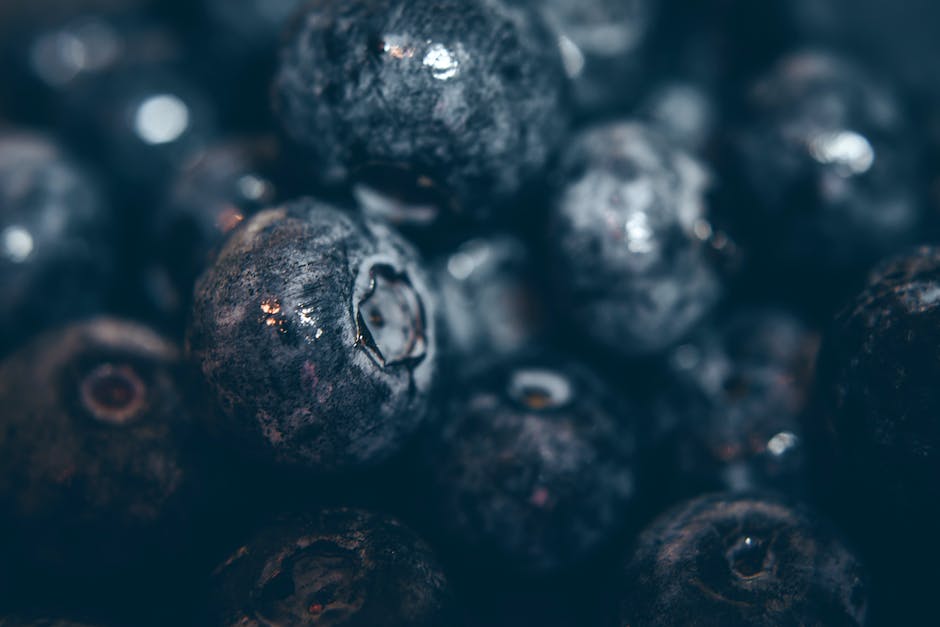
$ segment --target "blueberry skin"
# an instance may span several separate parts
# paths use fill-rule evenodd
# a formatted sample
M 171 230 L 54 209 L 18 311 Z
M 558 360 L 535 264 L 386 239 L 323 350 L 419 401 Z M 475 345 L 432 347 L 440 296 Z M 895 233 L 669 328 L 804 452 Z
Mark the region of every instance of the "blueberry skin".
M 178 318 L 188 307 L 196 279 L 208 266 L 230 232 L 260 210 L 286 199 L 289 185 L 282 174 L 280 145 L 275 138 L 266 135 L 215 143 L 193 154 L 173 177 L 167 192 L 167 199 L 155 214 L 151 231 L 160 272 L 170 280 L 169 294 L 155 298 L 169 314 Z
M 717 232 L 706 217 L 705 196 L 709 175 L 698 163 L 650 127 L 623 120 L 588 129 L 575 138 L 563 155 L 559 188 L 552 211 L 547 250 L 557 283 L 557 303 L 588 338 L 616 353 L 629 356 L 660 352 L 686 334 L 718 301 L 721 291 L 718 273 L 706 256 Z
M 153 574 L 157 565 L 184 549 L 205 498 L 203 468 L 194 456 L 197 439 L 196 425 L 180 350 L 142 326 L 108 318 L 98 318 L 43 335 L 0 364 L 0 401 L 4 410 L 0 419 L 0 519 L 4 528 L 4 542 L 23 570 L 64 581 L 85 581 L 111 577 L 135 568 Z
M 776 626 L 781 625 L 868 625 L 868 595 L 866 574 L 859 560 L 824 522 L 805 510 L 793 508 L 773 497 L 715 494 L 684 502 L 658 518 L 640 537 L 624 579 L 622 626 L 645 627 L 672 625 L 716 626 L 723 625 Z
M 687 492 L 772 490 L 794 496 L 804 496 L 809 486 L 808 461 L 801 420 L 810 403 L 815 362 L 820 340 L 819 335 L 794 315 L 780 309 L 742 309 L 728 318 L 721 318 L 701 329 L 685 342 L 670 352 L 668 361 L 673 383 L 663 395 L 663 400 L 676 415 L 677 463 L 680 485 Z
M 235 232 L 216 261 L 197 283 L 189 341 L 191 351 L 221 409 L 218 430 L 264 460 L 317 472 L 340 472 L 375 464 L 393 455 L 424 420 L 437 370 L 436 302 L 427 278 L 412 248 L 383 224 L 360 220 L 315 200 L 305 199 L 258 213 Z
M 790 54 L 750 88 L 739 128 L 732 130 L 730 167 L 725 174 L 728 181 L 737 183 L 743 197 L 729 205 L 734 221 L 740 225 L 762 262 L 786 276 L 815 281 L 854 271 L 863 270 L 881 257 L 916 242 L 922 233 L 924 213 L 921 194 L 926 188 L 918 166 L 920 147 L 916 132 L 909 126 L 909 114 L 891 86 L 845 58 L 813 50 Z
M 657 0 L 511 0 L 510 4 L 529 6 L 539 11 L 556 37 L 567 75 L 572 84 L 572 96 L 578 113 L 584 117 L 619 111 L 636 102 L 638 93 L 649 67 L 649 42 L 661 3 Z
M 640 468 L 634 421 L 640 422 L 589 370 L 557 357 L 516 357 L 484 365 L 458 377 L 442 405 L 434 428 L 423 441 L 424 467 L 432 482 L 432 510 L 450 542 L 465 549 L 467 559 L 535 576 L 558 574 L 576 566 L 611 541 L 637 510 Z
M 534 344 L 545 332 L 546 323 L 535 274 L 534 262 L 525 243 L 510 234 L 497 234 L 466 241 L 450 254 L 437 261 L 431 268 L 440 298 L 440 309 L 443 326 L 447 333 L 447 351 L 450 359 L 459 365 L 484 356 L 509 355 L 521 352 Z
M 937 324 L 940 314 L 940 249 L 925 247 L 882 263 L 872 274 L 866 288 L 839 314 L 822 347 L 817 383 L 820 402 L 812 429 L 819 437 L 819 453 L 829 467 L 834 455 L 841 470 L 842 487 L 857 499 L 885 503 L 891 516 L 909 523 L 930 513 L 926 520 L 935 520 L 940 510 L 940 490 L 933 479 L 940 470 L 940 410 L 935 383 L 940 372 L 935 353 L 940 342 Z
M 670 141 L 693 155 L 703 155 L 717 132 L 719 120 L 719 105 L 714 90 L 699 82 L 685 79 L 669 79 L 652 86 L 638 107 L 638 115 L 655 127 L 663 134 L 669 137 Z
M 328 625 L 332 627 L 369 627 L 375 625 L 394 627 L 448 627 L 459 624 L 455 617 L 452 597 L 446 579 L 429 547 L 418 537 L 395 519 L 359 510 L 329 509 L 305 518 L 284 520 L 265 528 L 216 570 L 213 583 L 214 624 L 227 626 L 242 625 L 250 627 L 274 624 L 305 625 Z
M 542 169 L 566 132 L 564 77 L 555 42 L 537 18 L 525 9 L 507 7 L 499 0 L 419 0 L 326 2 L 322 0 L 309 3 L 298 15 L 282 49 L 279 69 L 274 83 L 275 105 L 282 125 L 289 136 L 312 152 L 319 175 L 327 181 L 368 178 L 383 170 L 408 171 L 418 186 L 436 185 L 454 200 L 456 209 L 472 216 L 483 216 L 492 205 L 507 200 Z
M 43 137 L 25 132 L 7 131 L 0 134 L 0 291 L 4 295 L 0 310 L 0 349 L 5 350 L 25 340 L 38 330 L 100 310 L 106 302 L 108 285 L 115 271 L 115 256 L 112 243 L 114 232 L 114 216 L 96 180 L 64 153 L 59 146 Z

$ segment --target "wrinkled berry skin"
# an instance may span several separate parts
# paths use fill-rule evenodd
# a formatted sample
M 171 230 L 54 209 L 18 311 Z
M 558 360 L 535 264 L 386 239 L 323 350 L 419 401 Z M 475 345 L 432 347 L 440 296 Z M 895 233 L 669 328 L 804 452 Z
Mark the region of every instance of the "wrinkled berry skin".
M 436 303 L 427 278 L 412 248 L 383 224 L 357 219 L 317 201 L 306 199 L 256 214 L 235 232 L 212 267 L 198 281 L 189 339 L 192 355 L 219 404 L 218 431 L 255 455 L 278 464 L 327 473 L 353 469 L 384 460 L 397 451 L 425 418 L 437 365 Z
M 672 625 L 708 626 L 731 625 L 767 626 L 790 625 L 867 625 L 868 599 L 866 576 L 861 563 L 825 523 L 801 509 L 794 509 L 770 497 L 716 494 L 685 502 L 658 518 L 640 537 L 624 581 L 624 599 L 621 625 L 650 627 Z
M 675 414 L 679 478 L 681 487 L 687 492 L 773 490 L 795 496 L 805 494 L 807 487 L 807 457 L 801 418 L 809 403 L 819 336 L 787 311 L 772 309 L 745 309 L 732 316 L 708 325 L 670 352 L 668 360 L 673 383 L 665 392 L 663 400 Z
M 95 179 L 80 167 L 55 144 L 43 137 L 23 132 L 9 131 L 0 134 L 0 291 L 4 295 L 0 307 L 0 348 L 5 349 L 24 340 L 37 330 L 100 310 L 107 297 L 105 291 L 115 269 L 113 244 L 114 218 L 107 202 Z
M 706 217 L 704 197 L 709 177 L 698 163 L 649 127 L 633 122 L 615 122 L 589 129 L 574 139 L 563 155 L 561 184 L 552 212 L 547 251 L 555 273 L 559 304 L 581 332 L 611 351 L 629 356 L 660 352 L 686 334 L 716 303 L 721 292 L 718 274 L 707 257 L 711 237 L 715 232 Z
M 659 0 L 510 0 L 510 4 L 527 5 L 539 11 L 547 24 L 556 35 L 566 74 L 572 84 L 572 97 L 578 112 L 583 116 L 592 116 L 619 111 L 634 103 L 649 66 L 648 41 L 659 10 Z
M 142 326 L 101 317 L 42 336 L 0 364 L 0 404 L 5 409 L 0 417 L 0 511 L 6 547 L 29 569 L 56 578 L 91 578 L 115 575 L 129 568 L 152 570 L 154 563 L 181 550 L 193 521 L 201 510 L 203 478 L 192 448 L 196 446 L 195 421 L 186 392 L 183 364 L 179 350 Z
M 447 333 L 447 348 L 449 357 L 459 363 L 489 355 L 509 355 L 523 351 L 545 332 L 545 322 L 532 259 L 525 243 L 511 235 L 498 234 L 469 240 L 434 265 L 433 272 L 440 297 L 441 316 Z
M 639 476 L 635 415 L 631 415 L 592 373 L 575 364 L 549 357 L 518 357 L 483 366 L 457 380 L 440 409 L 439 420 L 423 444 L 426 473 L 432 480 L 432 510 L 451 541 L 465 547 L 468 558 L 488 564 L 504 564 L 513 571 L 536 575 L 554 575 L 578 564 L 610 541 L 637 508 Z
M 826 52 L 805 51 L 787 56 L 769 73 L 751 87 L 738 129 L 732 131 L 730 169 L 725 174 L 728 182 L 737 182 L 742 196 L 728 206 L 760 260 L 784 276 L 813 280 L 865 269 L 881 257 L 916 242 L 922 234 L 924 184 L 918 168 L 919 145 L 916 131 L 909 126 L 909 115 L 892 88 L 850 61 Z
M 334 627 L 447 627 L 458 624 L 453 615 L 453 603 L 446 579 L 430 549 L 419 537 L 394 519 L 358 510 L 331 509 L 300 519 L 281 521 L 263 530 L 219 567 L 214 576 L 214 623 L 221 626 L 310 625 Z
M 317 170 L 327 181 L 366 177 L 389 168 L 411 172 L 418 186 L 442 187 L 466 215 L 480 215 L 491 205 L 505 200 L 541 170 L 565 133 L 564 76 L 555 42 L 535 15 L 521 8 L 506 7 L 501 0 L 355 0 L 340 2 L 312 1 L 298 14 L 284 46 L 274 86 L 276 110 L 287 134 L 312 152 Z
M 936 352 L 940 342 L 940 249 L 927 247 L 882 263 L 871 275 L 868 285 L 838 317 L 823 344 L 817 383 L 820 405 L 816 419 L 822 422 L 810 425 L 820 437 L 819 453 L 827 467 L 835 455 L 841 468 L 842 487 L 869 505 L 873 499 L 889 505 L 886 511 L 909 522 L 922 517 L 910 513 L 940 512 L 940 489 L 934 479 L 940 471 L 940 404 L 935 387 L 940 370 Z
M 212 145 L 192 155 L 175 175 L 169 186 L 166 203 L 155 213 L 153 222 L 154 246 L 160 269 L 170 279 L 171 287 L 168 297 L 159 298 L 170 315 L 181 316 L 188 306 L 196 280 L 209 264 L 229 233 L 258 211 L 283 200 L 287 197 L 286 184 L 278 171 L 280 152 L 278 142 L 272 137 L 259 136 L 251 139 L 228 141 Z

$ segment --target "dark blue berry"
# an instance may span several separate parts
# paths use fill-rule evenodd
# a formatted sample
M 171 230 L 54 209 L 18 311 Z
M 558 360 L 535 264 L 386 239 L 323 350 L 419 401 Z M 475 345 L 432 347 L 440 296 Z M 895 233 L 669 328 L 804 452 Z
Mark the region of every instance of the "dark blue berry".
M 397 451 L 424 419 L 437 367 L 436 303 L 421 265 L 408 245 L 383 224 L 357 219 L 314 200 L 302 200 L 257 214 L 236 231 L 216 261 L 198 283 L 189 337 L 192 353 L 220 406 L 219 430 L 246 449 L 269 461 L 321 472 L 347 470 L 382 461 Z
M 447 538 L 465 549 L 470 560 L 534 574 L 555 574 L 578 565 L 610 542 L 636 512 L 640 479 L 635 426 L 642 417 L 628 411 L 593 374 L 577 365 L 559 359 L 518 357 L 493 364 L 487 363 L 455 381 L 439 411 L 439 421 L 424 443 L 425 468 L 433 484 L 431 507 Z
M 23 571 L 79 583 L 128 571 L 153 575 L 157 564 L 184 550 L 201 505 L 204 476 L 195 457 L 196 425 L 179 350 L 142 326 L 111 319 L 95 319 L 42 336 L 0 364 L 0 489 L 0 519 L 4 528 L 3 543 Z
M 312 170 L 325 180 L 364 180 L 380 186 L 389 181 L 415 189 L 437 188 L 454 203 L 446 207 L 475 216 L 513 195 L 541 170 L 565 133 L 566 117 L 563 102 L 564 77 L 555 41 L 534 15 L 524 9 L 506 7 L 501 0 L 396 0 L 392 2 L 353 0 L 346 2 L 313 2 L 300 11 L 283 47 L 274 89 L 279 119 L 289 135 L 313 154 Z
M 214 576 L 214 624 L 256 626 L 276 624 L 291 625 L 329 625 L 335 627 L 364 627 L 376 625 L 391 627 L 448 627 L 457 624 L 448 584 L 429 547 L 411 531 L 394 519 L 358 510 L 333 509 L 303 518 L 281 521 L 264 529 L 220 566 Z
M 733 168 L 725 172 L 728 183 L 744 195 L 728 207 L 759 259 L 777 275 L 788 277 L 790 282 L 830 280 L 839 274 L 866 269 L 881 256 L 915 242 L 922 233 L 924 182 L 918 172 L 919 139 L 910 125 L 910 116 L 892 88 L 849 60 L 827 53 L 809 51 L 788 55 L 767 75 L 753 85 L 747 96 L 747 106 L 732 137 Z
M 678 456 L 675 462 L 682 490 L 690 492 L 772 490 L 802 496 L 808 489 L 807 463 L 803 433 L 800 421 L 809 401 L 819 337 L 794 316 L 782 310 L 749 310 L 745 309 L 718 323 L 710 324 L 669 353 L 669 363 L 674 383 L 664 391 L 662 401 L 674 412 Z
M 0 311 L 0 346 L 4 349 L 21 342 L 37 330 L 100 310 L 106 300 L 108 284 L 115 271 L 114 238 L 114 217 L 95 179 L 80 167 L 55 144 L 42 137 L 23 132 L 7 131 L 0 134 L 0 291 L 3 295 Z
M 710 174 L 697 162 L 651 128 L 635 122 L 616 122 L 583 131 L 564 152 L 560 185 L 552 211 L 548 253 L 555 270 L 559 305 L 576 324 L 578 331 L 613 352 L 631 356 L 661 351 L 684 336 L 716 303 L 721 293 L 719 275 L 707 255 L 712 245 L 728 246 L 727 240 L 709 223 L 705 196 Z
M 900 520 L 921 518 L 926 512 L 940 513 L 940 489 L 933 478 L 940 470 L 940 400 L 935 383 L 940 375 L 937 348 L 940 343 L 940 250 L 927 247 L 883 263 L 872 273 L 868 285 L 839 316 L 825 340 L 821 354 L 818 381 L 820 404 L 817 418 L 822 423 L 810 425 L 822 438 L 819 453 L 828 469 L 836 459 L 842 470 L 842 490 L 867 503 L 877 502 L 889 505 L 883 513 Z
M 772 626 L 785 625 L 867 625 L 868 601 L 866 575 L 858 559 L 824 522 L 805 510 L 792 508 L 772 498 L 717 494 L 682 503 L 659 518 L 641 536 L 623 582 L 622 626 L 642 625 L 646 627 L 673 625 L 715 626 L 724 625 Z

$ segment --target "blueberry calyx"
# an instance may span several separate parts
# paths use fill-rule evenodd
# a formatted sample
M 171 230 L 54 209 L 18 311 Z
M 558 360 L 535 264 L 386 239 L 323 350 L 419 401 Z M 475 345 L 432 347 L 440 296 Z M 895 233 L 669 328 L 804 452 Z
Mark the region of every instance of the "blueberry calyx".
M 373 361 L 384 368 L 404 364 L 414 367 L 424 359 L 427 351 L 427 344 L 424 306 L 406 274 L 398 271 L 388 264 L 378 263 L 368 266 L 369 286 L 367 292 L 358 300 L 355 315 L 357 333 L 356 345 L 364 349 Z
M 95 419 L 111 424 L 118 425 L 129 423 L 139 414 L 139 410 L 145 405 L 146 387 L 140 377 L 131 366 L 106 363 L 95 368 L 82 380 L 80 392 L 82 403 Z

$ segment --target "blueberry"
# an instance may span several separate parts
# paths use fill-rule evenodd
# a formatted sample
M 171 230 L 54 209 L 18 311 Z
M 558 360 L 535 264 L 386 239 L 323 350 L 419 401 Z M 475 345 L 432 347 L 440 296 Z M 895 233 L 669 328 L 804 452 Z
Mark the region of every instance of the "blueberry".
M 216 143 L 192 155 L 175 175 L 168 189 L 166 202 L 154 215 L 152 231 L 160 271 L 170 279 L 167 296 L 157 296 L 156 301 L 162 303 L 168 314 L 178 317 L 187 309 L 196 279 L 206 268 L 230 232 L 255 213 L 268 206 L 285 199 L 287 184 L 281 174 L 279 144 L 273 137 L 261 136 L 253 138 Z
M 563 59 L 565 71 L 572 83 L 573 98 L 580 113 L 589 116 L 621 110 L 636 102 L 639 89 L 649 68 L 649 42 L 661 3 L 657 0 L 510 0 L 510 4 L 527 5 L 538 9 L 555 35 Z
M 772 498 L 716 494 L 683 503 L 657 519 L 641 536 L 624 580 L 623 626 L 704 625 L 867 625 L 868 599 L 866 576 L 860 561 L 826 524 L 808 512 L 793 508 Z
M 108 283 L 115 270 L 114 237 L 114 218 L 95 178 L 79 166 L 54 143 L 41 136 L 25 132 L 5 131 L 0 134 L 0 291 L 3 295 L 0 313 L 0 348 L 5 349 L 22 341 L 38 330 L 100 310 L 107 298 Z
M 101 317 L 42 336 L 0 364 L 0 489 L 0 514 L 4 543 L 26 570 L 75 582 L 111 576 L 131 568 L 152 574 L 156 564 L 182 550 L 202 502 L 203 475 L 193 449 L 196 444 L 195 422 L 179 350 L 142 326 Z
M 189 340 L 193 356 L 220 405 L 219 431 L 264 460 L 318 472 L 344 471 L 379 462 L 396 452 L 425 418 L 437 367 L 436 302 L 415 252 L 384 224 L 359 220 L 315 200 L 300 200 L 285 206 L 260 212 L 235 232 L 215 263 L 198 282 Z
M 489 206 L 508 199 L 541 170 L 565 133 L 564 76 L 554 40 L 536 17 L 524 9 L 506 7 L 501 0 L 398 0 L 391 2 L 355 0 L 341 3 L 308 3 L 296 18 L 282 51 L 274 87 L 276 107 L 282 124 L 291 137 L 311 151 L 321 178 L 332 181 L 352 178 L 383 187 L 389 182 L 420 191 L 436 187 L 467 215 L 482 215 Z
M 517 357 L 492 364 L 485 363 L 458 378 L 441 406 L 439 422 L 423 443 L 426 473 L 432 480 L 432 509 L 450 541 L 464 546 L 471 559 L 537 575 L 552 575 L 576 566 L 613 539 L 637 510 L 639 474 L 635 424 L 641 417 L 630 413 L 592 373 L 568 361 L 550 357 Z
M 940 317 L 940 249 L 926 247 L 882 263 L 872 274 L 867 286 L 839 316 L 823 344 L 818 379 L 820 406 L 814 432 L 824 437 L 819 452 L 827 461 L 837 456 L 843 469 L 843 489 L 848 488 L 856 499 L 886 504 L 884 511 L 903 519 L 921 518 L 925 512 L 940 513 L 940 490 L 933 478 L 940 470 L 940 404 L 935 385 L 940 369 L 935 353 L 940 342 L 937 321 Z
M 710 178 L 701 165 L 652 129 L 636 122 L 615 122 L 583 131 L 564 152 L 560 186 L 552 212 L 548 249 L 557 284 L 558 302 L 582 333 L 611 351 L 625 355 L 649 354 L 663 350 L 686 334 L 716 303 L 721 292 L 718 273 L 706 256 L 712 243 L 727 247 L 728 241 L 707 221 L 705 192 Z
M 109 170 L 117 193 L 131 212 L 142 213 L 154 206 L 161 188 L 175 171 L 188 157 L 211 141 L 216 135 L 216 115 L 207 94 L 183 72 L 168 64 L 145 64 L 100 73 L 79 82 L 65 95 L 61 120 L 70 138 L 83 152 L 95 158 Z
M 819 336 L 793 315 L 783 310 L 767 309 L 744 309 L 698 331 L 693 337 L 670 352 L 669 361 L 674 383 L 664 391 L 665 400 L 678 415 L 677 444 L 679 457 L 676 464 L 683 488 L 695 492 L 722 490 L 739 491 L 769 489 L 801 496 L 807 489 L 808 473 L 801 418 L 809 403 Z
M 276 624 L 301 625 L 416 627 L 444 627 L 456 624 L 452 599 L 446 579 L 428 546 L 412 532 L 394 519 L 358 510 L 330 509 L 305 518 L 283 520 L 263 530 L 219 567 L 214 576 L 214 624 L 256 626 Z
M 512 235 L 500 234 L 468 240 L 434 266 L 434 277 L 439 288 L 442 318 L 447 334 L 447 349 L 458 363 L 485 355 L 511 354 L 523 351 L 544 333 L 545 326 L 533 261 L 525 244 Z
M 883 255 L 917 241 L 925 222 L 920 190 L 925 186 L 918 170 L 919 141 L 909 122 L 909 115 L 892 87 L 845 58 L 822 52 L 806 51 L 789 55 L 750 89 L 739 127 L 732 132 L 732 157 L 725 178 L 737 182 L 742 198 L 728 206 L 766 267 L 792 282 L 833 281 L 832 277 L 864 269 Z

